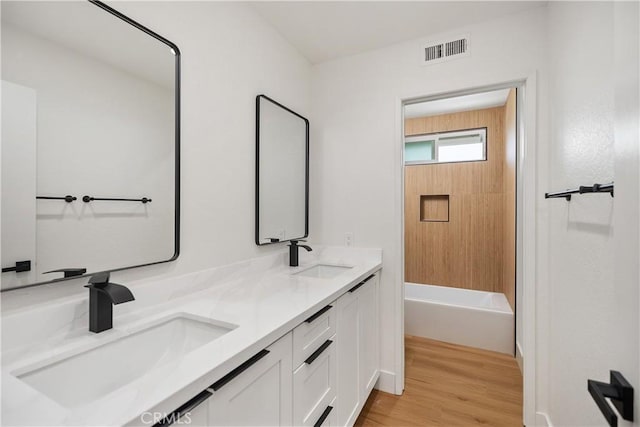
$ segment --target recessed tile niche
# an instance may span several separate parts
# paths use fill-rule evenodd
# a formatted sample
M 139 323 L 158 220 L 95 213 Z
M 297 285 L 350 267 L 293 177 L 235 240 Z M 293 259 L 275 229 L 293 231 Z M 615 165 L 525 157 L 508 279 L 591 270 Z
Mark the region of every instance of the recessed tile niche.
M 420 195 L 420 221 L 425 222 L 449 222 L 449 195 Z

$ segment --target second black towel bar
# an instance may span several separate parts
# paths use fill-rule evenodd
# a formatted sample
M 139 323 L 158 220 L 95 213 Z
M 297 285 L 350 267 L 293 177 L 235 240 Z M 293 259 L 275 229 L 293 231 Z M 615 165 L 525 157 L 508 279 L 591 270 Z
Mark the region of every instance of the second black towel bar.
M 601 193 L 609 193 L 613 198 L 614 194 L 614 182 L 607 184 L 594 184 L 591 186 L 581 186 L 574 189 L 557 192 L 545 193 L 545 199 L 552 198 L 564 198 L 568 201 L 570 201 L 573 194 Z
M 140 202 L 144 204 L 152 202 L 151 198 L 144 197 L 139 199 L 129 198 L 100 198 L 86 195 L 82 198 L 83 202 L 88 203 L 94 201 L 127 201 Z

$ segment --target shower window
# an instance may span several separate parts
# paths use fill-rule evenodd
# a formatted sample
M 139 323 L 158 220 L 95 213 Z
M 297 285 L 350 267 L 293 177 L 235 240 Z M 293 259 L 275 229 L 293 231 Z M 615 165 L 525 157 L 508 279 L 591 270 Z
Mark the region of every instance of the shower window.
M 435 140 L 431 139 L 421 139 L 405 143 L 405 162 L 412 162 L 431 161 L 435 159 Z
M 440 163 L 479 161 L 486 160 L 486 128 L 479 128 L 460 131 L 405 137 L 405 165 Z

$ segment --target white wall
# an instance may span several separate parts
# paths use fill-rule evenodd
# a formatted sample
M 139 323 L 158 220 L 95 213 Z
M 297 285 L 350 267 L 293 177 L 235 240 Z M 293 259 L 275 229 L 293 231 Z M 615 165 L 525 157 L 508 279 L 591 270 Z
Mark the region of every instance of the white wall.
M 283 244 L 257 248 L 254 242 L 254 203 L 255 95 L 263 93 L 305 116 L 309 114 L 310 64 L 247 4 L 207 2 L 113 2 L 115 8 L 177 44 L 182 53 L 182 183 L 181 254 L 177 262 L 113 273 L 111 279 L 122 284 L 135 279 L 150 280 L 197 270 L 284 250 Z M 11 298 L 16 305 L 45 301 L 65 294 L 85 292 L 83 280 L 60 283 L 4 293 L 3 301 Z
M 431 66 L 420 66 L 423 42 L 441 35 L 399 44 L 391 47 L 313 66 L 313 91 L 311 169 L 311 235 L 313 239 L 332 244 L 343 244 L 345 232 L 353 232 L 356 246 L 382 247 L 384 252 L 383 274 L 381 284 L 382 348 L 387 349 L 382 355 L 382 369 L 394 374 L 398 363 L 393 352 L 400 337 L 395 317 L 398 302 L 396 297 L 403 267 L 400 255 L 399 225 L 401 218 L 401 145 L 398 138 L 401 132 L 400 99 L 434 94 L 521 79 L 543 68 L 546 43 L 546 9 L 540 8 L 498 20 L 452 31 L 449 35 L 470 34 L 471 56 Z M 383 381 L 380 385 L 387 391 L 394 391 L 393 386 Z
M 637 271 L 638 237 L 637 195 L 638 139 L 638 11 L 637 4 L 591 3 L 551 3 L 549 7 L 549 36 L 553 44 L 549 60 L 549 188 L 562 189 L 598 182 L 616 181 L 616 199 L 605 194 L 574 197 L 569 204 L 562 200 L 549 200 L 549 227 L 547 231 L 549 238 L 549 343 L 549 417 L 554 425 L 604 425 L 604 418 L 586 390 L 587 378 L 608 381 L 610 369 L 619 370 L 638 388 L 638 275 Z M 635 134 L 617 135 L 616 113 L 619 94 L 627 98 L 624 108 L 636 107 L 626 111 L 635 122 Z M 622 15 L 635 16 L 635 33 L 616 25 L 615 8 L 627 9 Z M 619 74 L 635 72 L 635 81 L 616 90 Z M 622 51 L 623 61 L 614 54 L 620 44 L 631 48 Z

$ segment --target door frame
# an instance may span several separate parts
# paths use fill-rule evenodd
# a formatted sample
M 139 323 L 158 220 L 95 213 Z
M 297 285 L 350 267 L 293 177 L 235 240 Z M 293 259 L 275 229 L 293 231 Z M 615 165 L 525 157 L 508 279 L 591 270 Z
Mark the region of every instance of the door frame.
M 521 310 L 522 334 L 520 341 L 526 354 L 522 361 L 523 379 L 523 425 L 536 425 L 536 368 L 537 364 L 536 341 L 536 247 L 537 153 L 537 70 L 528 74 L 515 76 L 511 79 L 499 81 L 490 81 L 474 86 L 452 88 L 445 91 L 396 98 L 395 107 L 396 115 L 395 184 L 395 211 L 394 232 L 397 248 L 394 256 L 397 267 L 395 274 L 395 323 L 394 328 L 397 339 L 394 353 L 395 363 L 395 394 L 402 394 L 404 387 L 405 364 L 404 359 L 404 190 L 404 105 L 413 102 L 434 100 L 506 88 L 517 87 L 516 195 L 516 286 L 521 286 L 522 292 Z

